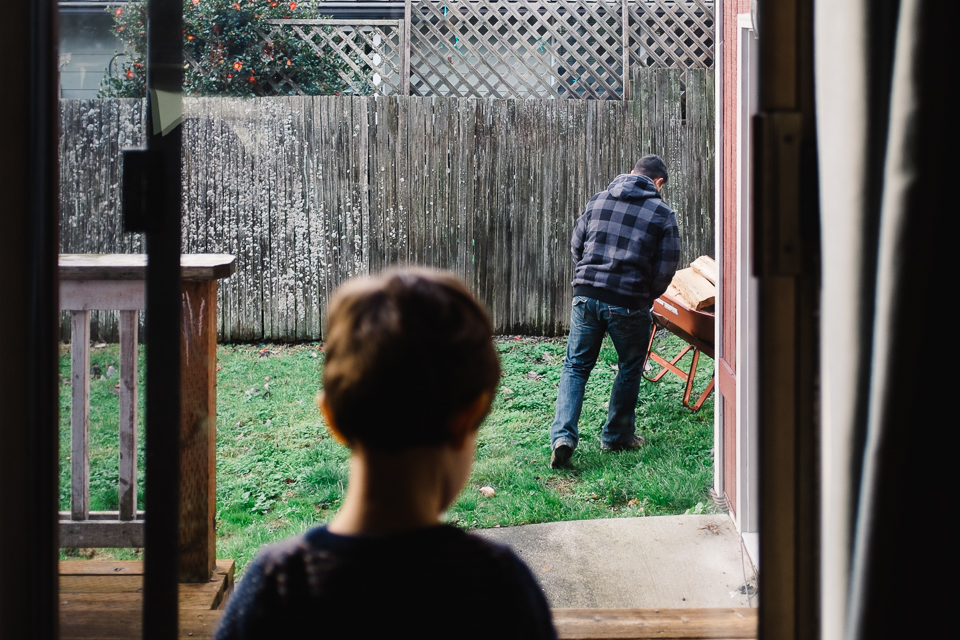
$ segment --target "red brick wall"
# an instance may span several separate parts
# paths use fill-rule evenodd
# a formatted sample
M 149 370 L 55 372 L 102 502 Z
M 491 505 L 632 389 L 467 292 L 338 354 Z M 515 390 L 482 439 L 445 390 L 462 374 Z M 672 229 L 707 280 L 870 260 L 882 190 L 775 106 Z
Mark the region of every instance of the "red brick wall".
M 720 250 L 723 254 L 723 326 L 719 329 L 722 334 L 722 357 L 736 375 L 736 321 L 737 317 L 736 258 L 737 130 L 737 70 L 738 62 L 737 15 L 750 12 L 750 0 L 721 0 L 720 4 L 723 17 L 722 50 L 722 67 L 720 71 L 723 85 L 722 146 L 721 150 L 722 190 L 721 213 L 724 223 L 724 230 Z M 735 439 L 737 414 L 735 387 L 720 387 L 720 392 L 724 394 L 723 426 L 724 488 L 731 511 L 736 506 L 736 443 Z
M 723 20 L 723 32 L 722 36 L 723 58 L 722 80 L 723 84 L 723 137 L 722 158 L 723 186 L 722 215 L 725 223 L 721 249 L 724 255 L 724 302 L 723 311 L 725 322 L 722 328 L 724 359 L 736 372 L 736 261 L 736 246 L 737 108 L 737 15 L 750 12 L 750 0 L 727 0 L 722 2 Z

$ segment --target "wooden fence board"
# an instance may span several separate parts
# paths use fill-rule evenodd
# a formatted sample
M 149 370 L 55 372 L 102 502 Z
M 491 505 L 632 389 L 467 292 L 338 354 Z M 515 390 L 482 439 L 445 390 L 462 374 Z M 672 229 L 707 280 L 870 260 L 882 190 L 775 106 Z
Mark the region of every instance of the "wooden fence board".
M 307 269 L 303 276 L 304 286 L 303 290 L 306 321 L 305 332 L 307 336 L 320 335 L 322 331 L 319 313 L 320 308 L 325 305 L 325 293 L 323 289 L 324 249 L 322 241 L 324 225 L 322 204 L 316 186 L 322 179 L 322 164 L 318 157 L 317 151 L 320 147 L 318 139 L 320 129 L 319 112 L 320 100 L 304 100 L 304 180 L 305 200 L 304 205 L 307 216 L 307 228 L 305 236 Z
M 463 278 L 489 310 L 498 333 L 562 334 L 568 326 L 572 264 L 569 255 L 569 233 L 587 200 L 620 173 L 628 173 L 639 156 L 654 151 L 666 160 L 671 175 L 663 194 L 681 223 L 683 267 L 699 255 L 713 254 L 713 70 L 637 70 L 630 102 L 386 97 L 199 98 L 185 100 L 183 250 L 235 254 L 237 273 L 219 286 L 220 341 L 322 339 L 327 303 L 336 286 L 353 275 L 377 272 L 392 264 L 417 264 L 450 269 Z M 107 156 L 139 135 L 140 102 L 115 101 L 62 101 L 62 251 L 73 253 L 142 250 L 139 239 L 119 231 L 119 162 Z M 117 316 L 91 312 L 93 338 L 116 339 Z M 96 142 L 101 136 L 117 141 L 112 147 Z
M 517 179 L 516 154 L 518 150 L 515 145 L 504 144 L 498 157 L 499 161 L 497 176 L 497 205 L 499 238 L 496 247 L 506 249 L 506 256 L 501 255 L 495 262 L 504 266 L 495 280 L 493 318 L 502 319 L 513 329 L 513 319 L 512 306 L 515 301 L 512 289 L 514 270 L 513 255 L 515 249 L 513 245 L 514 226 L 519 222 L 513 208 L 515 204 L 515 190 Z M 516 102 L 504 100 L 502 106 L 499 137 L 504 141 L 515 139 Z

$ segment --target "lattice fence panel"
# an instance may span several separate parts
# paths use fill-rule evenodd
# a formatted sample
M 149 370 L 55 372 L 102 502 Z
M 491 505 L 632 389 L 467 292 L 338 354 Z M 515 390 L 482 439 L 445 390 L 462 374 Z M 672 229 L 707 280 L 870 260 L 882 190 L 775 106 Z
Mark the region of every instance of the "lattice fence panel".
M 629 2 L 631 40 L 630 44 L 630 66 L 670 68 L 708 68 L 713 67 L 715 35 L 714 3 L 703 0 L 641 0 Z
M 615 0 L 556 0 L 548 2 L 533 0 L 457 0 L 441 3 L 429 0 L 414 3 L 411 22 L 411 94 L 454 97 L 565 98 L 616 98 L 622 91 L 622 19 L 619 14 L 620 3 Z
M 412 0 L 409 30 L 409 48 L 404 41 L 404 20 L 275 20 L 263 38 L 268 42 L 283 30 L 291 30 L 318 52 L 335 51 L 346 65 L 340 75 L 356 94 L 406 94 L 404 83 L 409 73 L 409 94 L 425 96 L 465 97 L 618 99 L 624 96 L 624 25 L 622 0 Z M 714 0 L 629 0 L 627 24 L 628 70 L 645 67 L 674 68 L 710 68 L 714 63 L 715 23 Z M 294 93 L 303 93 L 290 77 L 281 73 L 270 83 Z
M 402 93 L 405 68 L 402 20 L 349 20 L 327 19 L 301 20 L 286 19 L 269 21 L 272 29 L 262 37 L 268 42 L 283 30 L 291 30 L 320 55 L 328 51 L 337 52 L 347 69 L 340 71 L 340 75 L 354 93 L 366 95 L 372 93 L 388 95 Z M 282 74 L 276 80 L 276 84 L 289 84 L 298 93 L 303 94 L 288 75 Z

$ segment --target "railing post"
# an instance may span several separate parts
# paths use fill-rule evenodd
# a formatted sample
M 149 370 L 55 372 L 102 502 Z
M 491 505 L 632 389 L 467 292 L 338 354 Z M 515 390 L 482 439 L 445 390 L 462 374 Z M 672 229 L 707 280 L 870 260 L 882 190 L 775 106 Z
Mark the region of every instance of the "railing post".
M 73 310 L 72 315 L 71 340 L 71 386 L 72 396 L 71 419 L 71 517 L 74 520 L 87 520 L 89 513 L 89 399 L 90 387 L 89 326 L 89 310 Z
M 206 582 L 216 566 L 215 524 L 216 510 L 216 394 L 217 280 L 183 281 L 181 285 L 181 363 L 180 482 L 179 582 Z
M 135 310 L 120 311 L 120 388 L 119 463 L 119 521 L 135 520 L 137 507 L 137 416 L 138 348 L 138 332 L 139 312 Z

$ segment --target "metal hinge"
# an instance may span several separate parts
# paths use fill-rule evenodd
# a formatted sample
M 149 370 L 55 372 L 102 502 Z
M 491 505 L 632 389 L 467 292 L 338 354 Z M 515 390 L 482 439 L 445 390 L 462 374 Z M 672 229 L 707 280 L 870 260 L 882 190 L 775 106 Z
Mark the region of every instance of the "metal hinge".
M 754 129 L 757 135 L 756 157 L 756 224 L 755 271 L 758 276 L 795 276 L 801 274 L 801 164 L 802 114 L 798 112 L 768 112 L 754 116 Z

